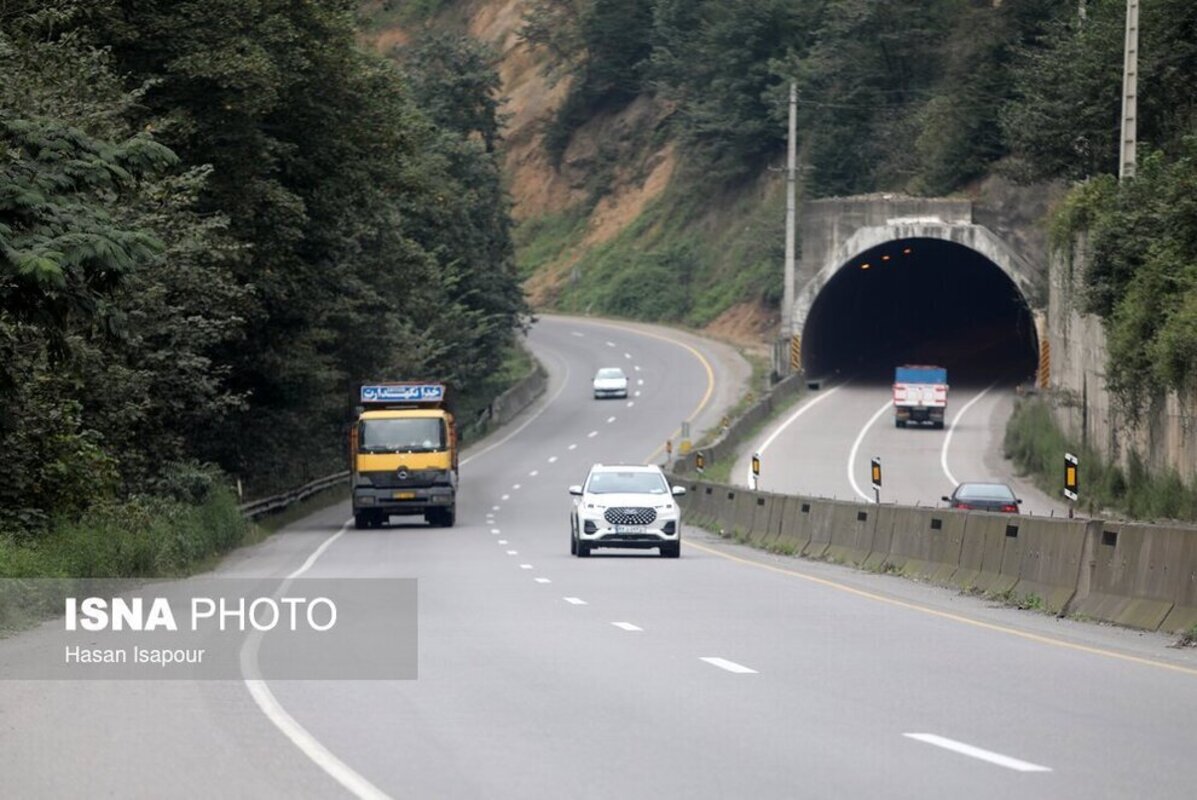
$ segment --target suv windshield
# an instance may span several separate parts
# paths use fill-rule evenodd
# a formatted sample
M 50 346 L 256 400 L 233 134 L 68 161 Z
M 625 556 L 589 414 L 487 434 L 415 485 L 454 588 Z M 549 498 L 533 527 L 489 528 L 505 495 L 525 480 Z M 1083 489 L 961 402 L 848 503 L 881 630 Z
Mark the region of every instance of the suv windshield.
M 365 453 L 409 452 L 431 452 L 445 449 L 445 427 L 442 419 L 436 418 L 402 418 L 400 419 L 378 419 L 366 420 L 361 423 L 359 431 L 359 450 Z
M 662 475 L 655 472 L 626 472 L 605 471 L 592 473 L 585 491 L 595 494 L 631 493 L 666 494 L 668 490 Z

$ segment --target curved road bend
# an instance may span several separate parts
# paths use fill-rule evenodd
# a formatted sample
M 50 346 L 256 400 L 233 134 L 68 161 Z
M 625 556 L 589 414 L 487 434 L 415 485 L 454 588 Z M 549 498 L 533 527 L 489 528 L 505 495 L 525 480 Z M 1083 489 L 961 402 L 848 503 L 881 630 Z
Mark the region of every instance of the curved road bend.
M 894 428 L 890 385 L 855 381 L 825 387 L 808 395 L 755 438 L 744 451 L 732 473 L 737 484 L 749 486 L 751 453 L 762 450 L 762 473 L 759 485 L 762 490 L 872 502 L 869 459 L 880 456 L 883 469 L 882 502 L 934 506 L 961 481 L 991 481 L 1008 483 L 1023 500 L 1023 514 L 1067 514 L 1067 504 L 1045 494 L 1027 480 L 1016 475 L 1013 464 L 1003 457 L 1002 442 L 1014 400 L 1013 386 L 999 382 L 952 387 L 948 410 L 948 423 L 943 430 L 914 426 L 903 429 Z
M 278 705 L 308 738 L 303 750 L 264 714 L 241 682 L 101 684 L 0 681 L 0 769 L 5 797 L 244 797 L 555 798 L 760 797 L 1187 798 L 1192 796 L 1197 667 L 1193 651 L 1167 650 L 1163 639 L 1007 611 L 912 583 L 761 554 L 691 531 L 680 561 L 601 552 L 586 561 L 568 556 L 568 484 L 578 481 L 591 461 L 645 460 L 709 392 L 707 367 L 671 340 L 685 340 L 706 356 L 718 386 L 733 358 L 716 346 L 671 332 L 546 317 L 532 334 L 532 345 L 553 373 L 548 402 L 465 464 L 460 525 L 449 531 L 415 527 L 345 532 L 304 573 L 420 578 L 420 678 L 393 682 L 269 682 Z M 342 506 L 319 513 L 225 562 L 221 574 L 291 574 L 349 518 Z M 645 382 L 633 404 L 590 399 L 592 370 L 617 358 L 639 369 Z M 37 631 L 0 643 L 0 668 L 36 647 Z

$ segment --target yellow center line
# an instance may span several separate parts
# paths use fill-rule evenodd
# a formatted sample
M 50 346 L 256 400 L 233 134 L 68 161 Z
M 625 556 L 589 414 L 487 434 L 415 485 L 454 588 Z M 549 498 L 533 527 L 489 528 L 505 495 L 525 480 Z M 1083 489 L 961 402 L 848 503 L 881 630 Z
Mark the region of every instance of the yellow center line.
M 793 577 L 875 601 L 991 631 L 1009 635 L 1043 644 L 1186 674 L 1197 676 L 1197 669 L 1097 647 L 1079 644 L 1044 635 L 1032 633 L 897 599 L 855 588 L 833 580 L 818 577 L 751 559 L 741 557 L 683 539 L 687 546 L 737 563 Z

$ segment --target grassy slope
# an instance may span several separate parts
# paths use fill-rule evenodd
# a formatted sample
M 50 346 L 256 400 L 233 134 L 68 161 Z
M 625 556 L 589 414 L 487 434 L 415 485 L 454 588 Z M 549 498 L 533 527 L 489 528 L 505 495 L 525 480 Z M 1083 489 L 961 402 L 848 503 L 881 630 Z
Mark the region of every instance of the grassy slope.
M 779 181 L 762 192 L 753 187 L 712 195 L 688 187 L 684 178 L 675 178 L 670 187 L 612 239 L 582 250 L 588 219 L 585 209 L 578 207 L 550 216 L 524 220 L 517 232 L 517 260 L 526 279 L 546 271 L 561 275 L 545 306 L 562 311 L 608 314 L 646 320 L 679 322 L 696 326 L 706 325 L 736 303 L 762 299 L 775 306 L 781 294 L 781 265 L 784 230 L 783 199 Z

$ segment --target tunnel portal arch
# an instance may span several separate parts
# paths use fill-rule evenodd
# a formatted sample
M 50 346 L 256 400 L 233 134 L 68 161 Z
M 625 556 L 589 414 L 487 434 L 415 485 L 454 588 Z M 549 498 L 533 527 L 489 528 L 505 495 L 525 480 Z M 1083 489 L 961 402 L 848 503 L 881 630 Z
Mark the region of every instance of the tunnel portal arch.
M 889 220 L 886 224 L 862 226 L 856 229 L 836 246 L 829 249 L 825 258 L 815 273 L 805 284 L 795 298 L 792 331 L 798 338 L 803 367 L 812 366 L 810 348 L 817 339 L 807 328 L 820 297 L 840 275 L 841 280 L 851 278 L 850 274 L 841 275 L 843 270 L 860 267 L 862 260 L 870 254 L 883 252 L 904 242 L 929 241 L 933 243 L 946 243 L 943 247 L 954 245 L 965 248 L 1000 271 L 1014 288 L 1026 313 L 1027 325 L 1034 327 L 1032 332 L 1023 334 L 1028 362 L 1038 360 L 1039 342 L 1045 341 L 1045 315 L 1036 303 L 1035 271 L 1019 254 L 999 237 L 983 226 L 968 222 L 945 222 L 939 219 L 915 219 L 911 220 Z

